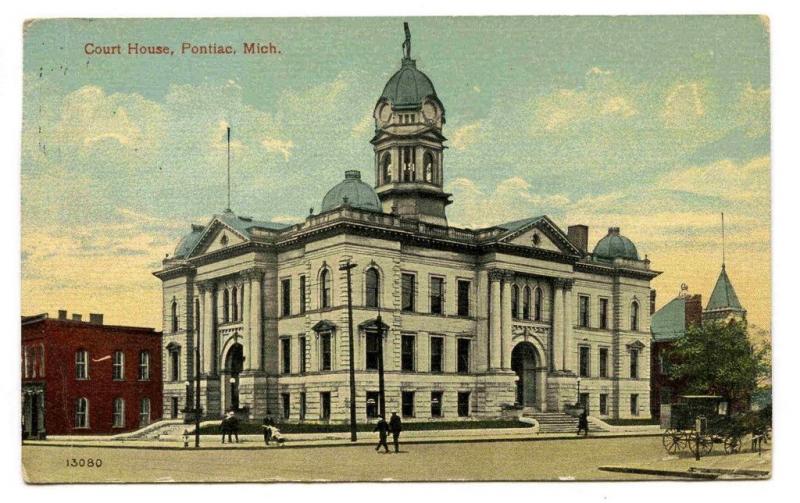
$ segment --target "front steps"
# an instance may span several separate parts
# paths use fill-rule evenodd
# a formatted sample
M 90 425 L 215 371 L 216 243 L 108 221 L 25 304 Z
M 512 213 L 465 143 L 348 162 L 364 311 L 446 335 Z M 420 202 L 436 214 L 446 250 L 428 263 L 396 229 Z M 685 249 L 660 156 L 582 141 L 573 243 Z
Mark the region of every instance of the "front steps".
M 522 416 L 534 419 L 539 423 L 539 433 L 576 433 L 578 426 L 578 418 L 561 412 L 547 412 L 525 411 Z M 589 421 L 589 432 L 598 432 L 605 431 Z

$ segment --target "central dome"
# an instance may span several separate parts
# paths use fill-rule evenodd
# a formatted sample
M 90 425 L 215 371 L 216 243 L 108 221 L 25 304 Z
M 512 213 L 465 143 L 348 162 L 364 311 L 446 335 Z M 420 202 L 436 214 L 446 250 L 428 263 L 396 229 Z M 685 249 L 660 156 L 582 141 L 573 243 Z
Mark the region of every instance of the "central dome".
M 599 258 L 612 260 L 616 258 L 623 258 L 633 260 L 639 260 L 638 252 L 633 242 L 626 237 L 621 235 L 619 227 L 610 227 L 607 235 L 600 240 L 594 248 L 593 255 Z
M 381 212 L 381 205 L 377 194 L 371 186 L 361 181 L 361 175 L 360 171 L 354 170 L 345 171 L 345 179 L 330 189 L 324 197 L 322 203 L 321 212 L 326 212 L 347 203 L 352 207 L 365 210 Z
M 424 99 L 429 96 L 436 97 L 436 93 L 431 80 L 422 72 L 417 69 L 415 61 L 409 58 L 403 58 L 401 68 L 389 80 L 385 86 L 380 98 L 389 100 L 395 108 L 409 108 L 421 106 Z

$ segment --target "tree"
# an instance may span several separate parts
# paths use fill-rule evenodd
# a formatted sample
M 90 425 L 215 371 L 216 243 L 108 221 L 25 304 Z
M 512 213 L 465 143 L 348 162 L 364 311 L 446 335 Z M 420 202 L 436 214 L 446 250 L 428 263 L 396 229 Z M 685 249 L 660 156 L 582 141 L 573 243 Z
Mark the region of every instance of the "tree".
M 756 347 L 749 339 L 745 322 L 730 321 L 726 322 L 715 321 L 689 327 L 684 335 L 674 343 L 667 355 L 671 363 L 669 373 L 672 379 L 683 381 L 686 385 L 685 392 L 689 394 L 709 394 L 722 396 L 731 405 L 728 409 L 729 413 L 734 406 L 742 406 L 748 403 L 751 395 L 756 389 L 759 383 L 770 375 L 769 346 Z

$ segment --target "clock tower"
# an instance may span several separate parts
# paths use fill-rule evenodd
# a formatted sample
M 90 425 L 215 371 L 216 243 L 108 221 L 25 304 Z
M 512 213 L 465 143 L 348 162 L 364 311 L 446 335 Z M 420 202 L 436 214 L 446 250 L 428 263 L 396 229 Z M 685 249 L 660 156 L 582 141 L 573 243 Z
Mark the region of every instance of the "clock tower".
M 384 212 L 397 214 L 402 217 L 443 226 L 447 225 L 445 207 L 451 203 L 451 195 L 443 191 L 443 155 L 445 138 L 442 134 L 442 128 L 445 122 L 445 108 L 438 98 L 431 80 L 416 67 L 416 61 L 411 58 L 411 39 L 408 24 L 404 23 L 406 38 L 403 44 L 403 56 L 400 69 L 389 79 L 374 109 L 375 135 L 371 141 L 375 154 L 376 190 Z

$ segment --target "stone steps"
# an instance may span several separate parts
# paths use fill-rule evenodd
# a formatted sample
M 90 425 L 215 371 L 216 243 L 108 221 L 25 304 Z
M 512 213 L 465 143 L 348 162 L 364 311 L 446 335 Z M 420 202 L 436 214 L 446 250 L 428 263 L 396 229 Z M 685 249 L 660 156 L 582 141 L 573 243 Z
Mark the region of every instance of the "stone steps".
M 550 412 L 527 412 L 522 415 L 535 419 L 539 424 L 539 433 L 573 433 L 577 432 L 578 424 L 578 418 L 569 415 L 564 413 Z M 590 432 L 593 431 L 598 432 L 603 430 L 598 428 L 590 422 L 589 427 Z

